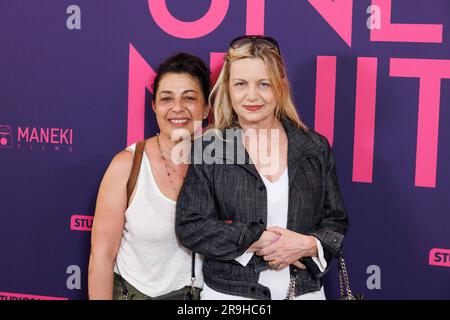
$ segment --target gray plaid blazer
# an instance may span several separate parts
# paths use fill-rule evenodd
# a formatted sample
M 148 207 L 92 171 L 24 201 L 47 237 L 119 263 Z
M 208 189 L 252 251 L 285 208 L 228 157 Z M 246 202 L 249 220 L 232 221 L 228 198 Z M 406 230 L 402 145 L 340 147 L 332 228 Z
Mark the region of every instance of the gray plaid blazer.
M 192 163 L 189 169 L 178 198 L 176 209 L 176 233 L 184 246 L 204 256 L 203 273 L 206 284 L 214 290 L 228 294 L 257 299 L 271 299 L 270 289 L 258 283 L 259 273 L 268 268 L 267 262 L 261 257 L 254 255 L 245 268 L 234 260 L 245 252 L 253 242 L 259 239 L 266 227 L 267 213 L 267 197 L 265 185 L 246 152 L 243 159 L 238 159 L 237 152 L 225 152 L 224 150 L 236 150 L 243 147 L 239 134 L 230 139 L 229 134 L 222 132 L 224 139 L 217 138 L 217 134 L 212 134 L 205 139 L 197 139 L 194 143 Z M 287 229 L 300 233 L 314 236 L 321 241 L 329 267 L 322 273 L 309 256 L 300 260 L 308 267 L 305 271 L 289 265 L 291 277 L 296 276 L 295 296 L 319 290 L 323 284 L 323 276 L 330 268 L 331 260 L 339 254 L 348 225 L 348 220 L 339 189 L 336 173 L 334 157 L 327 139 L 312 130 L 305 131 L 299 128 L 291 121 L 284 119 L 282 121 L 288 137 L 288 160 L 289 196 Z M 222 144 L 222 148 L 213 148 L 215 163 L 204 161 L 196 150 L 206 150 L 215 144 Z M 232 149 L 226 149 L 233 142 Z M 232 160 L 235 164 L 226 164 Z

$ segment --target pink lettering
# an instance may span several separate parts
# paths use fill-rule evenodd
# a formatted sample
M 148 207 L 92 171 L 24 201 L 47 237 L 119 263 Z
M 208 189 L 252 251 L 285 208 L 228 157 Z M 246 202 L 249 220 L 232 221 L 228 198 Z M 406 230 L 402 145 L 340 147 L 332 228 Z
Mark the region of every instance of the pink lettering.
M 395 77 L 409 77 L 420 78 L 419 102 L 417 138 L 416 156 L 415 185 L 423 187 L 436 187 L 437 156 L 438 140 L 439 118 L 440 100 L 441 78 L 450 79 L 450 60 L 416 59 L 404 59 L 392 58 L 390 61 L 390 76 Z
M 246 34 L 251 35 L 249 34 L 258 35 L 256 34 L 264 35 L 264 27 L 265 5 L 265 0 L 247 0 L 246 28 Z
M 215 83 L 218 77 L 224 62 L 223 60 L 226 53 L 222 52 L 211 52 L 210 55 L 210 64 L 211 76 L 211 80 L 213 84 Z
M 34 140 L 39 143 L 39 138 L 38 133 L 36 128 L 33 128 L 31 134 L 31 136 L 29 142 L 32 142 Z
M 128 99 L 128 110 L 127 145 L 129 145 L 144 138 L 145 97 L 145 87 L 151 92 L 153 92 L 151 85 L 156 75 L 155 71 L 154 71 L 134 47 L 130 42 L 129 47 L 129 85 L 128 90 L 129 94 Z
M 315 130 L 326 137 L 331 145 L 333 144 L 334 124 L 335 102 L 336 76 L 336 56 L 317 56 L 317 63 L 316 86 L 315 120 L 314 126 Z
M 49 141 L 49 133 L 48 129 L 41 128 L 40 131 L 40 136 L 41 142 L 42 144 L 44 140 L 47 144 Z
M 150 11 L 150 13 L 156 23 L 162 30 L 171 35 L 178 38 L 191 39 L 202 37 L 212 32 L 221 24 L 227 13 L 229 5 L 229 0 L 211 0 L 211 4 L 209 10 L 204 16 L 197 20 L 192 22 L 187 22 L 176 19 L 169 11 L 165 0 L 148 0 L 148 4 Z
M 374 143 L 375 119 L 376 97 L 377 71 L 377 58 L 365 57 L 359 57 L 357 64 L 357 75 L 356 94 L 355 117 L 354 148 L 353 157 L 353 172 L 352 181 L 357 182 L 361 182 L 372 183 L 373 169 Z
M 144 138 L 145 97 L 145 88 L 153 92 L 151 85 L 156 75 L 155 71 L 150 66 L 133 46 L 130 42 L 129 80 L 128 115 L 127 145 L 129 145 Z M 212 52 L 210 55 L 210 65 L 212 82 L 214 83 L 218 76 L 223 63 L 223 57 L 226 53 L 216 52 Z M 212 112 L 211 112 L 208 119 L 212 122 Z
M 226 53 L 220 52 L 211 52 L 210 55 L 210 64 L 211 76 L 211 80 L 213 84 L 217 81 L 220 72 L 224 62 L 224 57 Z M 213 123 L 214 119 L 214 116 L 212 108 L 208 116 L 208 123 Z
M 59 129 L 55 128 L 51 128 L 50 130 L 51 134 L 51 143 L 53 144 L 57 144 L 60 142 L 56 139 L 58 138 L 58 133 Z
M 404 24 L 396 23 L 398 24 L 391 23 L 391 11 L 392 5 L 391 0 L 372 0 L 372 5 L 380 7 L 381 15 L 381 29 L 372 29 L 370 35 L 370 41 L 400 42 L 433 43 L 442 43 L 443 28 L 443 24 Z
M 450 267 L 450 250 L 448 249 L 433 248 L 429 253 L 429 265 L 439 266 Z
M 70 229 L 76 231 L 91 231 L 94 217 L 93 216 L 77 215 L 72 215 L 71 220 Z
M 352 45 L 352 16 L 353 0 L 336 0 L 332 1 L 316 0 L 307 0 L 316 10 L 347 44 L 350 48 Z
M 63 131 L 62 130 L 61 128 L 60 143 L 62 144 L 64 140 L 67 145 L 69 143 L 66 136 L 69 130 L 70 129 L 67 129 Z
M 26 142 L 28 142 L 29 133 L 29 129 L 27 126 L 24 131 L 19 125 L 18 130 L 18 142 L 22 141 L 21 140 L 21 139 L 25 139 Z
M 0 292 L 0 297 L 4 297 L 5 298 L 1 300 L 50 300 L 68 300 L 68 298 L 55 297 L 45 296 L 34 295 L 24 294 L 12 293 L 4 292 Z

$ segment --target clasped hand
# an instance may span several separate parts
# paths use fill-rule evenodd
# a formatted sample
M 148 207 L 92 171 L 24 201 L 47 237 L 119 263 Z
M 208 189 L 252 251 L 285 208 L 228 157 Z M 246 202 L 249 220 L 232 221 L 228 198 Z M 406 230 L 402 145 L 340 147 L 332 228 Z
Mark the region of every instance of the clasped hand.
M 276 270 L 282 270 L 291 264 L 300 269 L 306 269 L 306 266 L 299 261 L 302 257 L 317 256 L 317 243 L 315 237 L 301 234 L 290 230 L 275 226 L 266 229 L 260 239 L 253 244 L 249 249 L 257 255 L 263 257 L 265 261 L 272 261 L 277 265 Z

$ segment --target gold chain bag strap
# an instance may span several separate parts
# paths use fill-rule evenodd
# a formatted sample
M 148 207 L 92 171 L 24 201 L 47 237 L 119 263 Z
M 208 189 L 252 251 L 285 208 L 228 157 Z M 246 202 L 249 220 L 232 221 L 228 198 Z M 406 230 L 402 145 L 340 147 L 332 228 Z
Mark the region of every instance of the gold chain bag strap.
M 363 295 L 359 293 L 353 294 L 350 285 L 348 273 L 344 258 L 343 257 L 342 250 L 339 254 L 338 261 L 339 282 L 340 292 L 340 296 L 337 300 L 363 300 Z M 295 292 L 296 282 L 299 275 L 291 276 L 291 277 L 288 289 L 285 300 L 293 300 L 295 297 Z
M 291 276 L 289 285 L 288 290 L 286 295 L 285 300 L 294 300 L 295 296 L 295 294 L 296 282 L 298 277 L 296 274 L 295 276 Z
M 351 288 L 350 288 L 348 272 L 342 252 L 341 251 L 338 261 L 339 278 L 340 296 L 338 300 L 363 300 L 363 295 L 359 293 L 353 294 Z

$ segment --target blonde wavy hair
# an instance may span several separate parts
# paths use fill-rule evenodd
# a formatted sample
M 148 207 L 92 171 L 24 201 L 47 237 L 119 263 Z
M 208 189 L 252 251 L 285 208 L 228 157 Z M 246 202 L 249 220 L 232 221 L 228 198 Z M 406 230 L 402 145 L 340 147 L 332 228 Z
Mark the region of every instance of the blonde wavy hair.
M 300 128 L 306 131 L 308 130 L 306 126 L 301 120 L 298 114 L 292 98 L 289 83 L 287 78 L 285 66 L 282 58 L 278 50 L 256 42 L 250 42 L 235 48 L 230 47 L 227 53 L 224 57 L 224 63 L 217 80 L 213 88 L 209 97 L 209 103 L 213 110 L 214 114 L 214 125 L 212 127 L 221 131 L 227 129 L 239 126 L 237 116 L 232 106 L 229 92 L 230 72 L 230 66 L 234 61 L 247 58 L 259 58 L 264 62 L 276 103 L 275 116 L 279 121 L 283 117 L 292 121 Z

